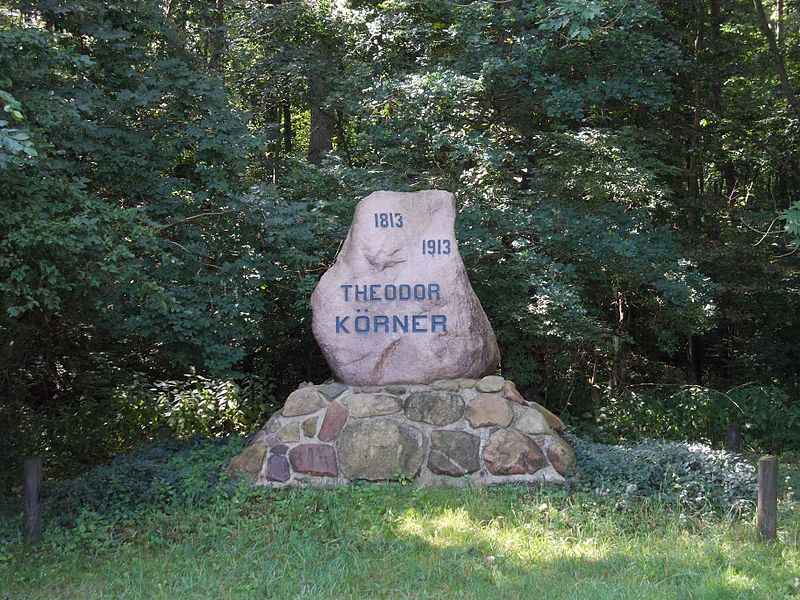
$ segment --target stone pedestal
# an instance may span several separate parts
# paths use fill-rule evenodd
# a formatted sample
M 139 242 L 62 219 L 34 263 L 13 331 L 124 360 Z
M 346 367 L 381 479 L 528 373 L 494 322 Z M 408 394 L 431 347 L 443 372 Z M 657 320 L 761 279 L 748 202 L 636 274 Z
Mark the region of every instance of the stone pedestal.
M 440 380 L 427 385 L 394 385 L 364 388 L 334 383 L 304 386 L 292 393 L 284 405 L 252 439 L 246 448 L 232 460 L 228 470 L 231 475 L 247 477 L 256 484 L 278 488 L 290 486 L 309 487 L 334 487 L 358 480 L 377 481 L 406 479 L 427 486 L 451 486 L 482 485 L 512 482 L 563 482 L 565 473 L 574 463 L 574 452 L 562 437 L 563 425 L 557 417 L 539 405 L 524 401 L 512 382 L 496 375 L 477 379 Z

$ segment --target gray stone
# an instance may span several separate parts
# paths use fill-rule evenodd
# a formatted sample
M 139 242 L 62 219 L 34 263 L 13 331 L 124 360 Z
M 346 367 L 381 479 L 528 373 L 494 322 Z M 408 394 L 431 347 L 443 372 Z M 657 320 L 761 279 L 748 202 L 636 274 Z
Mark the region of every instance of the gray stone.
M 434 390 L 445 391 L 458 391 L 460 388 L 457 380 L 451 380 L 441 380 L 433 382 L 431 386 Z
M 489 393 L 494 392 L 499 392 L 504 389 L 505 381 L 503 377 L 492 375 L 484 377 L 478 381 L 475 387 L 480 392 L 485 392 Z
M 469 433 L 458 431 L 432 431 L 431 436 L 431 449 L 427 467 L 435 473 L 456 477 L 475 472 L 480 468 L 479 456 L 480 440 L 478 436 Z
M 333 447 L 328 445 L 320 444 L 300 444 L 289 451 L 289 458 L 292 468 L 295 472 L 319 476 L 336 477 L 337 471 L 336 455 Z
M 311 417 L 302 422 L 302 427 L 303 435 L 307 437 L 312 437 L 316 434 L 317 428 L 317 417 Z
M 514 409 L 515 416 L 512 425 L 513 428 L 523 433 L 531 435 L 536 435 L 548 433 L 552 431 L 543 415 L 535 409 L 527 406 L 523 407 L 515 404 Z
M 469 389 L 474 388 L 477 383 L 477 380 L 472 378 L 461 378 L 457 380 L 460 389 Z
M 523 434 L 513 430 L 499 429 L 491 434 L 483 452 L 483 458 L 490 473 L 497 475 L 508 475 L 531 474 L 545 467 L 547 463 L 541 450 L 535 442 Z
M 468 404 L 465 412 L 465 416 L 473 428 L 494 426 L 507 427 L 511 422 L 513 418 L 513 412 L 511 406 L 508 401 L 498 394 L 480 393 L 473 401 Z
M 386 393 L 398 396 L 401 396 L 407 392 L 407 388 L 403 386 L 388 386 L 384 388 Z
M 274 455 L 269 458 L 267 462 L 267 467 L 266 478 L 271 481 L 286 482 L 290 477 L 289 463 L 286 457 L 282 455 Z
M 278 438 L 281 442 L 288 443 L 298 442 L 300 440 L 301 430 L 301 425 L 299 421 L 294 421 L 296 422 L 289 423 L 278 432 Z
M 341 470 L 349 479 L 382 480 L 397 480 L 400 476 L 412 480 L 420 470 L 423 458 L 422 434 L 418 429 L 390 418 L 378 418 L 361 421 L 348 421 L 335 444 Z
M 275 433 L 280 427 L 281 411 L 279 410 L 272 414 L 263 428 L 263 430 L 270 434 Z
M 348 389 L 347 385 L 337 382 L 325 384 L 317 387 L 318 390 L 330 400 L 334 400 L 336 398 Z
M 459 253 L 454 231 L 455 203 L 451 192 L 429 190 L 415 193 L 376 192 L 361 200 L 356 208 L 352 225 L 333 266 L 323 276 L 311 297 L 313 333 L 337 380 L 356 386 L 383 385 L 412 382 L 421 383 L 461 377 L 480 377 L 494 371 L 499 363 L 499 350 L 490 324 L 472 288 Z
M 461 419 L 464 413 L 464 402 L 458 394 L 432 391 L 424 391 L 411 393 L 406 400 L 404 409 L 407 417 L 414 421 L 423 422 L 438 426 L 446 425 Z
M 337 402 L 332 402 L 329 406 L 325 414 L 322 425 L 318 433 L 318 440 L 325 442 L 329 442 L 335 440 L 339 435 L 347 419 L 348 413 L 346 408 Z
M 575 460 L 575 453 L 571 446 L 559 436 L 554 436 L 553 443 L 547 447 L 547 455 L 551 463 L 559 474 L 564 475 L 568 470 L 574 466 Z
M 349 415 L 354 418 L 363 418 L 393 414 L 399 412 L 401 408 L 401 403 L 398 397 L 385 394 L 363 393 L 358 393 L 341 398 L 341 403 L 346 407 Z
M 563 433 L 564 427 L 563 421 L 557 416 L 543 406 L 533 401 L 528 403 L 532 407 L 539 411 L 545 418 L 548 424 L 551 428 L 559 433 Z
M 281 412 L 286 417 L 299 416 L 314 413 L 327 405 L 327 401 L 323 395 L 316 391 L 315 387 L 305 387 L 296 390 L 290 394 Z

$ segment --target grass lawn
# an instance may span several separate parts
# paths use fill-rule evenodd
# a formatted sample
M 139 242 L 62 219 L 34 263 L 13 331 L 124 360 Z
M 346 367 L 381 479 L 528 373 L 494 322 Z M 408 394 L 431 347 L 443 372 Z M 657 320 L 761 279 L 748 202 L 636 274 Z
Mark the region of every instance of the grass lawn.
M 488 489 L 434 490 L 389 484 L 329 490 L 271 492 L 240 489 L 232 496 L 198 509 L 185 508 L 171 514 L 152 511 L 130 524 L 111 526 L 101 520 L 84 519 L 71 531 L 51 527 L 41 547 L 31 551 L 11 542 L 0 547 L 0 598 L 476 598 L 662 599 L 667 598 L 781 598 L 798 596 L 800 561 L 797 539 L 800 515 L 796 505 L 783 505 L 780 519 L 781 540 L 767 545 L 757 540 L 752 520 L 700 520 L 649 502 L 626 506 L 587 494 L 568 494 L 565 490 L 510 487 Z

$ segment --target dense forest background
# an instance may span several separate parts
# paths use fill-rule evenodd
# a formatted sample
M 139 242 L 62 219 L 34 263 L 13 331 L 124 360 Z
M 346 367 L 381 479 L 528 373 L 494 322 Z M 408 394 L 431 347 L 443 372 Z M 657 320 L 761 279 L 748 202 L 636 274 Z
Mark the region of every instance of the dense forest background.
M 75 472 L 163 432 L 219 434 L 252 430 L 303 380 L 320 382 L 330 376 L 310 333 L 310 292 L 339 249 L 357 200 L 375 189 L 447 189 L 457 194 L 459 243 L 475 288 L 498 334 L 505 376 L 517 381 L 525 396 L 562 415 L 579 433 L 606 441 L 656 436 L 721 442 L 728 422 L 739 422 L 750 447 L 775 451 L 800 447 L 800 99 L 800 4 L 794 0 L 384 0 L 130 0 L 47 0 L 0 3 L 0 375 L 0 453 L 14 461 L 25 452 L 47 453 L 60 475 Z

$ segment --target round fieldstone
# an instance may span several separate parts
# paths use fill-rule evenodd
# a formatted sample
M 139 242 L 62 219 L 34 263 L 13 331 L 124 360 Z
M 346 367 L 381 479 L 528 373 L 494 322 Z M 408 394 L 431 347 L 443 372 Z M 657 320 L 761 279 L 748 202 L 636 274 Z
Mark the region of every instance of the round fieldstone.
M 317 428 L 317 417 L 311 417 L 302 422 L 302 429 L 304 436 L 308 437 L 312 437 L 316 434 Z
M 327 401 L 323 395 L 316 391 L 315 387 L 305 387 L 296 390 L 290 394 L 282 410 L 283 416 L 288 417 L 305 415 L 313 413 L 319 410 L 327 405 Z
M 461 378 L 456 380 L 458 383 L 460 389 L 470 389 L 474 388 L 477 383 L 477 379 L 465 378 Z
M 302 473 L 319 476 L 324 476 L 335 477 L 337 473 L 336 455 L 333 447 L 328 445 L 318 444 L 300 444 L 289 450 L 289 460 L 294 471 L 298 473 Z
M 458 431 L 432 431 L 431 436 L 431 449 L 428 462 L 428 467 L 432 472 L 456 477 L 475 472 L 480 468 L 479 456 L 480 440 L 478 436 L 469 433 Z
M 503 377 L 492 375 L 484 377 L 478 381 L 475 387 L 480 392 L 499 392 L 503 390 L 505 382 Z
M 407 392 L 407 388 L 403 386 L 388 386 L 384 388 L 385 392 L 392 395 L 401 396 Z
M 498 394 L 480 393 L 473 401 L 468 404 L 465 413 L 467 419 L 473 428 L 494 426 L 507 427 L 511 422 L 513 418 L 513 412 L 511 406 L 508 401 Z
M 559 433 L 563 433 L 564 427 L 564 423 L 560 418 L 538 403 L 532 401 L 527 404 L 533 408 L 540 412 L 544 417 L 551 428 Z
M 524 398 L 519 392 L 514 382 L 510 380 L 506 380 L 504 385 L 503 392 L 505 398 L 511 401 L 526 407 L 527 403 Z
M 339 396 L 348 389 L 348 386 L 338 382 L 333 383 L 321 385 L 317 387 L 318 391 L 322 393 L 328 400 L 333 400 Z
M 418 429 L 390 418 L 377 418 L 368 420 L 348 421 L 335 444 L 341 470 L 349 479 L 382 480 L 396 480 L 401 476 L 407 479 L 413 479 L 418 473 L 422 465 L 423 455 L 422 434 Z
M 273 455 L 285 455 L 288 450 L 288 446 L 284 444 L 278 444 L 276 445 L 270 449 L 270 453 Z
M 575 460 L 575 452 L 568 443 L 559 436 L 554 436 L 554 443 L 547 448 L 547 455 L 551 463 L 559 474 L 564 475 L 568 470 L 574 466 Z
M 434 390 L 441 391 L 458 391 L 460 388 L 457 380 L 439 380 L 432 383 L 431 386 Z
M 546 461 L 542 452 L 536 443 L 528 437 L 514 430 L 499 429 L 490 436 L 483 453 L 483 458 L 490 473 L 497 475 L 503 475 L 532 474 L 546 466 Z
M 269 458 L 267 462 L 267 471 L 266 476 L 268 480 L 273 481 L 286 482 L 290 477 L 289 463 L 286 457 L 282 455 L 274 455 Z
M 405 413 L 408 418 L 414 421 L 427 423 L 439 426 L 447 425 L 461 419 L 464 413 L 464 403 L 459 395 L 446 392 L 424 391 L 411 393 L 405 403 Z
M 329 406 L 325 414 L 322 425 L 317 436 L 320 441 L 327 442 L 335 440 L 339 435 L 347 419 L 348 413 L 346 408 L 337 402 L 332 402 Z
M 513 428 L 523 433 L 531 435 L 537 435 L 552 432 L 543 415 L 538 411 L 527 406 L 523 407 L 519 406 L 515 406 L 514 410 L 515 416 L 512 425 Z
M 296 422 L 289 423 L 278 432 L 278 438 L 281 442 L 288 443 L 298 442 L 300 440 L 301 430 L 301 425 L 299 421 L 294 421 Z
M 349 415 L 354 418 L 362 418 L 387 415 L 399 412 L 401 408 L 401 403 L 398 397 L 385 394 L 365 393 L 358 393 L 341 399 L 342 404 L 346 407 Z
M 237 477 L 244 473 L 249 479 L 253 480 L 261 470 L 266 453 L 266 447 L 262 445 L 252 445 L 247 447 L 238 455 L 233 458 L 227 468 L 227 472 L 233 477 Z
M 262 429 L 269 434 L 275 433 L 280 427 L 281 411 L 279 410 L 271 415 L 267 422 Z

